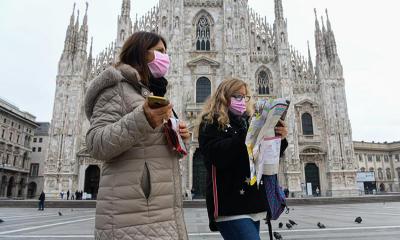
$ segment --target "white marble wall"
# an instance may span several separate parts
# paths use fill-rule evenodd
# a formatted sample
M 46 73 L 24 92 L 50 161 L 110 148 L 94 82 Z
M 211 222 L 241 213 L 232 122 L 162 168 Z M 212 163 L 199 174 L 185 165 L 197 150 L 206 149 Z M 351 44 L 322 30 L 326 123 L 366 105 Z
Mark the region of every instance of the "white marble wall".
M 273 88 L 272 95 L 289 98 L 292 102 L 287 118 L 289 129 L 289 147 L 282 162 L 280 178 L 282 183 L 297 195 L 301 194 L 301 184 L 305 181 L 304 164 L 311 161 L 319 166 L 320 171 L 321 195 L 353 195 L 355 188 L 355 173 L 357 166 L 354 161 L 354 153 L 344 87 L 344 82 L 340 62 L 334 62 L 336 67 L 324 66 L 317 66 L 319 70 L 317 77 L 309 73 L 314 71 L 302 57 L 291 46 L 286 19 L 276 19 L 274 27 L 247 7 L 248 1 L 242 0 L 212 1 L 190 0 L 175 0 L 171 1 L 161 0 L 158 8 L 153 8 L 146 18 L 132 24 L 135 30 L 140 26 L 152 26 L 156 23 L 158 32 L 164 36 L 168 43 L 168 52 L 171 57 L 172 64 L 167 76 L 169 83 L 167 97 L 173 102 L 178 115 L 189 123 L 190 129 L 194 129 L 196 115 L 201 109 L 201 105 L 196 105 L 196 81 L 201 77 L 208 77 L 213 92 L 223 79 L 233 76 L 247 81 L 255 93 L 257 89 L 256 74 L 262 68 L 271 71 Z M 84 71 L 93 71 L 71 67 L 71 57 L 63 56 L 60 61 L 52 123 L 49 156 L 46 163 L 47 175 L 44 188 L 49 192 L 56 193 L 63 189 L 81 187 L 85 167 L 78 162 L 77 153 L 84 149 L 84 136 L 88 127 L 81 109 L 84 90 L 80 84 L 85 76 Z M 197 18 L 202 15 L 206 16 L 211 24 L 211 51 L 196 51 L 195 42 Z M 307 111 L 313 116 L 314 136 L 307 138 L 302 135 L 300 114 Z M 190 156 L 187 160 L 182 161 L 183 190 L 190 190 L 192 186 L 192 160 Z M 122 42 L 121 30 L 129 32 L 130 22 L 119 19 L 116 53 Z M 190 154 L 195 151 L 198 142 L 193 138 Z M 309 153 L 313 158 L 305 158 L 303 153 L 311 149 L 317 151 Z M 80 58 L 77 62 L 85 66 L 85 58 Z

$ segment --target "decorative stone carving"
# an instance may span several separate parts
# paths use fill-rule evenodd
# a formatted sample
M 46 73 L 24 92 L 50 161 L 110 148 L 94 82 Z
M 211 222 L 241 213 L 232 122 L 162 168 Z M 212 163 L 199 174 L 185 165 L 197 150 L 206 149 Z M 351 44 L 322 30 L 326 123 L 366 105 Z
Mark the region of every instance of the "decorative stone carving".
M 287 180 L 289 184 L 300 189 L 300 183 L 304 181 L 300 162 L 315 162 L 324 167 L 324 172 L 339 171 L 343 165 L 350 171 L 355 167 L 353 146 L 345 150 L 346 163 L 340 160 L 340 146 L 351 146 L 351 132 L 345 99 L 343 78 L 341 65 L 337 62 L 331 66 L 318 55 L 315 70 L 310 55 L 307 59 L 289 45 L 286 21 L 276 18 L 274 25 L 267 22 L 265 18 L 249 8 L 247 0 L 226 1 L 218 0 L 183 0 L 181 1 L 161 1 L 159 5 L 131 23 L 127 9 L 121 9 L 127 23 L 119 22 L 116 40 L 97 56 L 92 58 L 91 51 L 86 54 L 86 44 L 80 45 L 81 53 L 76 56 L 68 45 L 60 60 L 51 131 L 50 149 L 46 164 L 46 184 L 50 192 L 59 192 L 57 179 L 63 176 L 61 187 L 75 187 L 84 185 L 78 182 L 82 165 L 97 165 L 102 163 L 93 159 L 85 152 L 84 138 L 89 125 L 83 111 L 83 96 L 90 81 L 117 60 L 123 38 L 121 34 L 122 30 L 125 36 L 141 30 L 162 33 L 167 40 L 172 62 L 170 72 L 166 79 L 170 79 L 169 95 L 176 108 L 180 110 L 184 120 L 193 123 L 202 106 L 194 103 L 196 80 L 203 75 L 212 76 L 212 91 L 224 78 L 233 76 L 246 80 L 256 96 L 258 92 L 257 74 L 260 66 L 265 66 L 270 72 L 269 90 L 276 96 L 290 98 L 292 105 L 287 116 L 290 132 L 288 139 L 290 144 L 282 162 L 284 171 L 298 174 Z M 196 51 L 196 25 L 201 16 L 207 16 L 210 26 L 210 42 L 211 51 Z M 315 134 L 319 136 L 305 141 L 300 130 L 300 117 L 303 112 L 312 113 Z M 328 191 L 328 182 L 340 184 L 340 178 L 323 179 L 321 183 Z M 182 168 L 185 183 L 191 182 L 189 169 Z M 349 185 L 355 179 L 349 178 Z M 317 49 L 317 54 L 321 54 L 321 49 Z M 73 35 L 68 32 L 67 39 Z M 342 109 L 337 114 L 335 109 Z M 187 168 L 189 164 L 182 164 Z

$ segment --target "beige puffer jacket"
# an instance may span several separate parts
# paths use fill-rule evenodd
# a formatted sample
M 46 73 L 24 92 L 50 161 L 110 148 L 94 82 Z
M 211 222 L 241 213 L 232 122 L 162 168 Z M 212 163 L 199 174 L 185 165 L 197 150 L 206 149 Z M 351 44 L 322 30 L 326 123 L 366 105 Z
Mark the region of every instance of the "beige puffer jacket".
M 188 239 L 183 217 L 181 186 L 178 157 L 169 149 L 161 127 L 154 129 L 149 125 L 143 111 L 144 98 L 149 94 L 149 90 L 141 84 L 139 75 L 135 69 L 127 65 L 123 65 L 117 68 L 111 67 L 107 69 L 91 82 L 85 97 L 85 112 L 91 124 L 86 136 L 86 142 L 88 150 L 93 157 L 103 161 L 102 171 L 96 208 L 95 235 L 96 240 L 125 240 L 136 239 L 167 240 Z

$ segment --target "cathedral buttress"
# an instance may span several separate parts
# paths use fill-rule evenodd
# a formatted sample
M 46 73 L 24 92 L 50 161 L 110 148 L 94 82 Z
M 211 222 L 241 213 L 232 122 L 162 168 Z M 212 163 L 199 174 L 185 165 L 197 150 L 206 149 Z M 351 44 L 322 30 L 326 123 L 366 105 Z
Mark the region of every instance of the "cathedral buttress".
M 320 97 L 323 110 L 322 112 L 326 129 L 324 139 L 326 142 L 326 161 L 328 188 L 328 195 L 337 196 L 345 194 L 356 194 L 357 191 L 355 183 L 356 173 L 356 167 L 354 163 L 354 152 L 350 122 L 348 114 L 342 66 L 337 51 L 335 38 L 327 12 L 327 28 L 325 28 L 324 20 L 322 20 L 322 32 L 320 31 L 318 21 L 316 16 L 316 31 L 315 36 L 317 52 L 316 71 L 317 77 L 320 84 Z M 341 190 L 347 189 L 346 193 Z
M 75 3 L 74 9 L 70 19 L 70 23 L 67 29 L 63 53 L 60 58 L 58 72 L 56 79 L 56 88 L 54 100 L 53 111 L 49 135 L 49 149 L 45 161 L 45 178 L 44 189 L 50 198 L 56 197 L 59 192 L 70 190 L 76 190 L 77 183 L 78 165 L 76 156 L 81 142 L 81 123 L 85 121 L 85 117 L 82 113 L 82 109 L 84 93 L 84 87 L 88 69 L 87 46 L 88 35 L 87 14 L 88 5 L 86 3 L 86 11 L 84 16 L 82 25 L 79 24 L 79 11 L 75 20 Z

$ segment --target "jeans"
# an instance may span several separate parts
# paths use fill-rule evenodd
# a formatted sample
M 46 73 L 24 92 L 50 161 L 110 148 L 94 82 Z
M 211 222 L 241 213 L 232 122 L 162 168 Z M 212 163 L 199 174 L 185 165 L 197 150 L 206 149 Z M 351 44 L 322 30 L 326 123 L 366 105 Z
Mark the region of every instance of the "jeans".
M 44 201 L 39 201 L 39 210 L 44 210 Z
M 260 221 L 256 222 L 249 218 L 243 218 L 245 219 L 241 219 L 229 221 L 217 222 L 218 229 L 225 240 L 260 240 L 259 232 L 260 228 Z

